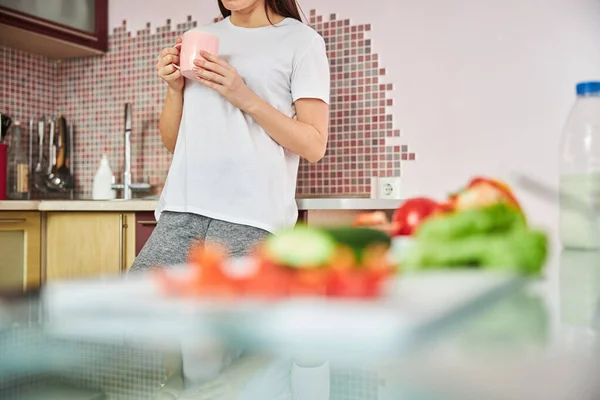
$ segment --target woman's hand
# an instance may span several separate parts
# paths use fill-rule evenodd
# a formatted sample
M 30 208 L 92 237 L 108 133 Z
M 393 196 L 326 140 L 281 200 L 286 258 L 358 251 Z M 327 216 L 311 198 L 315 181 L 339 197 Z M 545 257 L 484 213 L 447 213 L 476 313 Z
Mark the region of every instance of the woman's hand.
M 243 111 L 247 111 L 255 101 L 257 96 L 246 85 L 235 69 L 222 59 L 209 53 L 201 52 L 201 55 L 206 59 L 198 59 L 194 61 L 195 66 L 194 71 L 197 76 L 197 80 L 202 84 L 218 92 L 234 106 Z
M 179 62 L 179 56 L 180 50 L 174 47 L 170 47 L 162 50 L 158 58 L 156 66 L 158 76 L 165 82 L 166 82 L 171 89 L 177 92 L 181 92 L 184 87 L 184 79 L 180 71 L 175 67 Z M 178 44 L 182 42 L 181 37 L 175 42 Z

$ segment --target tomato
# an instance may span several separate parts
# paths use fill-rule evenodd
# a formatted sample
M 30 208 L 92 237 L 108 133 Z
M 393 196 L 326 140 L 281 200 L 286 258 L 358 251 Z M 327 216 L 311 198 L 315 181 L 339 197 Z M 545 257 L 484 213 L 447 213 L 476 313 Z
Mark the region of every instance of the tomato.
M 288 295 L 291 276 L 290 271 L 269 261 L 263 260 L 259 260 L 260 264 L 259 268 L 256 274 L 244 280 L 241 284 L 243 288 L 243 294 L 248 296 L 275 299 L 283 297 Z
M 292 272 L 289 284 L 289 294 L 293 296 L 317 296 L 326 294 L 329 271 L 322 269 L 309 269 L 305 270 L 297 270 Z
M 194 259 L 195 265 L 199 270 L 199 284 L 209 293 L 216 292 L 220 293 L 233 291 L 228 288 L 230 280 L 223 270 L 223 268 L 226 258 L 226 253 L 222 248 L 214 246 L 205 246 L 201 250 L 197 250 Z
M 352 270 L 333 270 L 327 285 L 327 295 L 331 297 L 344 297 L 357 298 L 364 297 L 365 293 L 365 286 L 364 275 Z
M 442 210 L 437 202 L 429 198 L 421 197 L 407 200 L 395 211 L 392 220 L 397 227 L 395 235 L 400 236 L 408 236 L 412 235 L 421 223 L 426 219 L 438 212 Z
M 387 279 L 391 272 L 390 270 L 385 270 L 374 270 L 366 272 L 365 281 L 365 285 L 364 296 L 368 298 L 375 298 L 379 297 L 382 293 L 382 287 L 385 280 Z
M 153 274 L 159 286 L 160 291 L 167 296 L 182 297 L 188 297 L 211 296 L 213 295 L 211 286 L 208 285 L 202 281 L 200 274 L 197 270 L 189 270 L 186 277 L 175 277 L 169 274 L 169 272 L 163 269 L 153 271 Z
M 358 214 L 355 218 L 353 222 L 353 226 L 357 227 L 362 226 L 373 226 L 386 225 L 389 223 L 388 219 L 386 215 L 383 211 L 376 211 L 372 212 L 362 212 Z
M 371 271 L 367 270 L 332 270 L 329 277 L 327 285 L 327 294 L 329 297 L 352 298 L 377 298 L 381 293 L 381 286 L 388 274 L 375 270 Z
M 227 257 L 227 251 L 222 246 L 215 244 L 204 244 L 201 242 L 196 242 L 190 246 L 187 256 L 188 262 L 203 271 L 206 269 L 213 270 L 220 270 Z
M 392 273 L 387 257 L 389 247 L 381 245 L 371 245 L 363 252 L 362 261 L 360 265 L 352 249 L 347 246 L 339 245 L 328 265 L 313 269 L 293 269 L 287 268 L 265 257 L 264 249 L 258 247 L 252 252 L 251 261 L 256 268 L 252 268 L 249 274 L 235 274 L 236 269 L 231 269 L 232 265 L 227 265 L 227 254 L 222 247 L 197 244 L 192 247 L 188 255 L 190 267 L 183 276 L 169 274 L 165 271 L 157 271 L 155 277 L 161 291 L 166 295 L 181 297 L 239 298 L 244 296 L 268 299 L 279 299 L 291 296 L 322 296 L 356 298 L 370 298 L 380 296 L 381 283 Z
M 232 280 L 224 273 L 223 266 L 226 259 L 226 252 L 222 247 L 214 245 L 204 245 L 199 242 L 192 245 L 188 253 L 188 261 L 192 267 L 187 272 L 185 277 L 176 277 L 171 276 L 165 271 L 157 271 L 155 275 L 161 290 L 167 294 L 185 297 L 196 297 L 200 296 L 211 297 L 231 297 L 237 295 L 239 291 Z

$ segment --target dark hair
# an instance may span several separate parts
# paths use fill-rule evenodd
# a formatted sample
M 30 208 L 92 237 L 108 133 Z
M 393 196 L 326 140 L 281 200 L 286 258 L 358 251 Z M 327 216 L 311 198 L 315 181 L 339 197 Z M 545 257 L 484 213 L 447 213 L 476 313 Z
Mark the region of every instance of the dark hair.
M 286 18 L 291 18 L 302 22 L 302 20 L 299 7 L 296 0 L 265 0 L 265 11 L 270 23 L 273 24 L 270 19 L 268 11 L 269 9 L 276 14 Z M 222 0 L 218 0 L 218 5 L 220 10 L 223 17 L 224 18 L 231 16 L 231 11 L 224 7 Z

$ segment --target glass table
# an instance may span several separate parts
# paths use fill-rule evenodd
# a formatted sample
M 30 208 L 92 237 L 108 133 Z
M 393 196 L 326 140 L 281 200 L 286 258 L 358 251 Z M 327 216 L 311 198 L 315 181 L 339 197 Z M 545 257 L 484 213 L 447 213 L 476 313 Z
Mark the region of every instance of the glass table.
M 286 328 L 302 319 L 290 317 L 289 309 L 280 312 L 286 318 L 273 320 L 273 316 L 258 308 L 255 314 L 216 313 L 213 317 L 193 325 L 202 335 L 276 358 L 290 358 L 299 355 L 316 360 L 329 360 L 332 400 L 451 399 L 481 398 L 502 400 L 526 398 L 566 399 L 576 391 L 582 393 L 578 399 L 599 398 L 600 391 L 590 374 L 597 370 L 600 293 L 600 254 L 591 252 L 563 252 L 550 259 L 544 280 L 533 282 L 507 279 L 472 297 L 465 303 L 445 309 L 429 318 L 420 318 L 419 310 L 438 302 L 446 302 L 443 291 L 433 287 L 428 293 L 429 301 L 400 309 L 402 316 L 411 314 L 411 318 L 389 319 L 390 313 L 377 314 L 366 309 L 352 314 L 359 323 L 352 325 L 345 319 L 337 317 L 334 308 L 329 315 L 320 307 L 320 319 L 307 319 L 323 329 Z M 165 330 L 169 323 L 135 325 L 135 318 L 112 315 L 114 319 L 89 319 L 86 331 L 79 328 L 69 331 L 86 319 L 48 321 L 48 312 L 38 294 L 32 294 L 27 298 L 5 300 L 0 308 L 0 398 L 10 398 L 36 388 L 49 393 L 48 387 L 85 389 L 82 399 L 98 394 L 108 399 L 152 399 L 160 395 L 177 369 L 177 340 L 169 340 L 170 336 L 182 331 Z M 123 331 L 115 330 L 113 326 L 123 326 Z M 334 328 L 328 329 L 326 321 Z

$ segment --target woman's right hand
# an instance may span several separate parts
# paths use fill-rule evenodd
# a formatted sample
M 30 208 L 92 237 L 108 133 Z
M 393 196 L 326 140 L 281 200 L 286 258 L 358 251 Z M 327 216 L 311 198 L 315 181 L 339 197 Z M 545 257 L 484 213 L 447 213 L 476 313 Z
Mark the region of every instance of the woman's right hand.
M 184 84 L 184 79 L 180 71 L 175 67 L 179 62 L 179 56 L 180 50 L 175 47 L 170 47 L 162 50 L 158 58 L 156 67 L 158 76 L 165 82 L 166 82 L 171 89 L 179 92 L 183 90 Z M 183 41 L 180 37 L 175 43 L 179 44 Z

